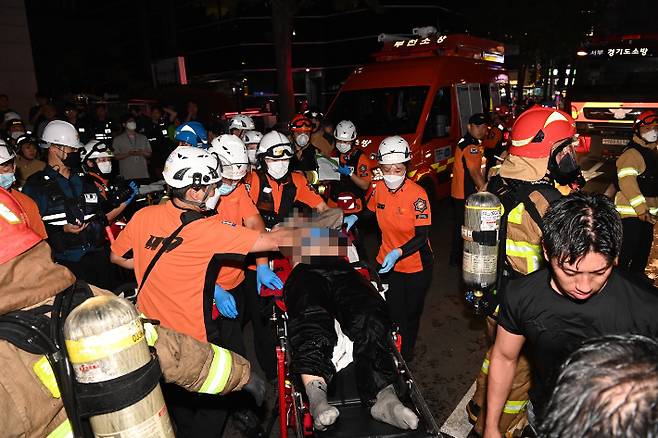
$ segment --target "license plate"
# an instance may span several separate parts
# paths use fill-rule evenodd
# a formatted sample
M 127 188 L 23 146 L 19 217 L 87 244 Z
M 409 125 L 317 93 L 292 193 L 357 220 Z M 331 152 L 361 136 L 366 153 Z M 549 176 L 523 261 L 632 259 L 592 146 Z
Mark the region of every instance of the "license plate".
M 605 145 L 625 145 L 629 142 L 628 141 L 627 139 L 604 138 L 602 140 L 602 144 Z

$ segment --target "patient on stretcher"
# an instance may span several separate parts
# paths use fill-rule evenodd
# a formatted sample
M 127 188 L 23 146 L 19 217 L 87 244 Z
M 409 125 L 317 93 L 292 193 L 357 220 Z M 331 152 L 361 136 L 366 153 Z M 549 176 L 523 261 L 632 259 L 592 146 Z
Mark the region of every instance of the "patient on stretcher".
M 316 429 L 323 430 L 335 422 L 339 415 L 338 409 L 327 403 L 327 385 L 337 371 L 331 359 L 337 340 L 334 320 L 338 321 L 342 330 L 354 343 L 353 349 L 358 391 L 362 401 L 368 407 L 373 418 L 403 429 L 417 429 L 419 420 L 415 413 L 403 405 L 397 395 L 393 384 L 396 378 L 396 370 L 386 341 L 391 327 L 385 302 L 369 281 L 352 267 L 346 258 L 348 244 L 347 238 L 338 231 L 325 228 L 312 228 L 300 234 L 300 241 L 292 254 L 285 254 L 292 264 L 293 269 L 284 285 L 284 299 L 288 310 L 289 324 L 289 337 L 292 348 L 291 372 L 301 376 L 309 400 L 310 410 Z

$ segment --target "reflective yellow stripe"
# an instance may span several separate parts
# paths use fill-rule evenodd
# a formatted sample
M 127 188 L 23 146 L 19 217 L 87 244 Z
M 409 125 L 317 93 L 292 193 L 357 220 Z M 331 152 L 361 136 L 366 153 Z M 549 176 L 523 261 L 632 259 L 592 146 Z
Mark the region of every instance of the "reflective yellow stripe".
M 71 425 L 68 419 L 62 423 L 52 432 L 46 438 L 73 438 L 73 434 L 72 430 Z
M 641 204 L 646 203 L 646 198 L 642 195 L 641 194 L 631 199 L 630 200 L 629 202 L 631 206 L 636 207 Z
M 33 370 L 39 379 L 43 384 L 50 392 L 54 398 L 60 398 L 61 396 L 54 373 L 50 364 L 46 357 L 42 356 L 33 366 Z
M 524 205 L 525 204 L 521 203 L 520 204 L 515 207 L 515 208 L 511 210 L 508 216 L 508 222 L 516 224 L 521 224 L 522 222 L 522 217 L 524 210 Z
M 658 215 L 658 207 L 653 207 L 649 208 L 649 211 L 651 215 Z
M 638 170 L 632 167 L 627 167 L 619 170 L 617 174 L 619 179 L 623 178 L 627 176 L 635 176 L 639 175 L 639 174 Z
M 521 401 L 516 401 L 508 400 L 505 405 L 503 411 L 504 413 L 509 414 L 517 414 L 524 411 L 528 402 L 527 400 Z
M 620 214 L 625 215 L 636 215 L 636 213 L 633 207 L 629 206 L 621 206 L 617 205 L 616 208 L 616 209 Z
M 144 325 L 145 336 L 147 341 L 147 344 L 152 347 L 155 346 L 156 343 L 158 339 L 158 333 L 154 325 L 148 322 L 145 322 Z
M 485 358 L 482 364 L 481 370 L 483 374 L 488 375 L 490 362 L 489 359 Z
M 510 239 L 506 239 L 506 255 L 508 256 L 525 258 L 526 260 L 528 273 L 531 273 L 539 269 L 541 257 L 541 247 L 542 246 L 519 241 L 514 241 Z
M 232 361 L 230 352 L 213 344 L 210 344 L 214 355 L 208 375 L 201 388 L 198 392 L 209 394 L 218 394 L 224 389 L 230 374 Z

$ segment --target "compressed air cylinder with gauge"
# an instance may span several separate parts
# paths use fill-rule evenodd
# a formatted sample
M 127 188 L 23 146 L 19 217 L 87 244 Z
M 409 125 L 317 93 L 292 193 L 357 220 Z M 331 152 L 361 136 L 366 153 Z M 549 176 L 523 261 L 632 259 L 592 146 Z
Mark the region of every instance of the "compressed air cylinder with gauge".
M 463 279 L 467 289 L 466 296 L 467 301 L 473 305 L 476 313 L 481 315 L 489 313 L 492 304 L 491 295 L 494 291 L 496 284 L 498 259 L 499 233 L 502 210 L 502 205 L 500 201 L 494 194 L 487 192 L 477 192 L 466 199 L 464 225 L 462 229 L 462 236 L 464 240 L 463 259 Z
M 174 438 L 174 434 L 159 383 L 162 374 L 156 356 L 151 353 L 142 321 L 134 306 L 126 300 L 115 296 L 97 296 L 87 300 L 72 311 L 67 318 L 64 327 L 65 344 L 77 383 L 75 390 L 80 416 L 88 417 L 95 437 L 131 437 Z

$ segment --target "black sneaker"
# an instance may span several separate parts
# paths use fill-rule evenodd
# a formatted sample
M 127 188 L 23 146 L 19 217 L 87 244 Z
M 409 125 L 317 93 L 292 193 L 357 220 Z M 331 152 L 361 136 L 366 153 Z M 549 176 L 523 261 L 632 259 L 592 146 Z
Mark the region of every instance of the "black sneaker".
M 469 422 L 472 424 L 476 423 L 481 411 L 481 407 L 473 400 L 470 400 L 466 407 L 466 410 L 469 418 Z

